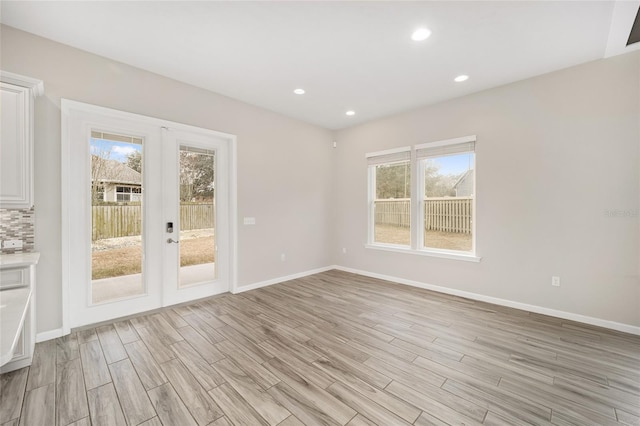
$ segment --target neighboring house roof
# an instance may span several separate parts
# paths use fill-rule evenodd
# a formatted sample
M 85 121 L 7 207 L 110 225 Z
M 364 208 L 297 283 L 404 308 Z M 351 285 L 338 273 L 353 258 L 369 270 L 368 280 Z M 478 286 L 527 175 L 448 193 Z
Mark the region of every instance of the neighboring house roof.
M 453 188 L 456 188 L 472 171 L 473 173 L 473 169 L 468 169 L 464 174 L 463 173 L 453 186 Z
M 124 164 L 115 160 L 103 159 L 93 156 L 93 161 L 95 165 L 95 172 L 93 179 L 104 182 L 141 185 L 142 181 L 142 177 L 140 173 Z

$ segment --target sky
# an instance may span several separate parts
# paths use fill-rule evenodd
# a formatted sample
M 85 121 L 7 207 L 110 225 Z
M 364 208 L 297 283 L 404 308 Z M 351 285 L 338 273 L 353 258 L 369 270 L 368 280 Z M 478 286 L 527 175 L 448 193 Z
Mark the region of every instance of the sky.
M 115 142 L 113 141 L 95 138 L 90 138 L 91 154 L 111 153 L 108 158 L 114 160 L 125 163 L 128 155 L 137 151 L 142 152 L 142 145 L 134 144 L 123 142 Z
M 464 172 L 473 167 L 473 163 L 472 154 L 464 153 L 466 154 L 451 155 L 447 156 L 439 157 L 433 161 L 440 166 L 439 172 L 444 175 L 451 174 L 459 174 Z

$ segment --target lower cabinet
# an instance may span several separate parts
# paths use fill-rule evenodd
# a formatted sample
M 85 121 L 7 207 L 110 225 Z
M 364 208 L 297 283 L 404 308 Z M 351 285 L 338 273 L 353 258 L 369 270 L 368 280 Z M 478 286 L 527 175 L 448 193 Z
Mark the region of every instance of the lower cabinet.
M 31 364 L 35 346 L 36 329 L 35 316 L 35 265 L 38 259 L 38 253 L 30 253 L 18 255 L 6 255 L 0 256 L 0 313 L 1 320 L 0 327 L 1 354 L 3 363 L 0 367 L 0 374 L 25 367 Z
M 13 356 L 8 363 L 0 367 L 0 373 L 4 373 L 22 368 L 31 365 L 32 360 L 35 347 L 35 327 L 30 317 L 31 315 L 31 309 L 29 309 L 19 337 L 18 342 L 13 352 Z

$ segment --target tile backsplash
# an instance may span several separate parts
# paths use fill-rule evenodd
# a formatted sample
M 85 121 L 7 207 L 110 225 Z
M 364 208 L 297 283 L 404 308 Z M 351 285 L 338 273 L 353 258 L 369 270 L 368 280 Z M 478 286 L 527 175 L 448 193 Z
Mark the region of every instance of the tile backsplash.
M 34 208 L 28 209 L 0 209 L 0 240 L 3 244 L 5 240 L 20 240 L 24 243 L 22 248 L 0 248 L 0 254 L 24 253 L 34 251 Z

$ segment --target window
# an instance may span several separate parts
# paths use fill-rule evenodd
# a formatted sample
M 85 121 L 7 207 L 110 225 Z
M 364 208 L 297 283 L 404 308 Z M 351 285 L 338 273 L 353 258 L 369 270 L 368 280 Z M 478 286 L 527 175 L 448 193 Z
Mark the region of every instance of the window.
M 366 154 L 369 170 L 369 247 L 408 250 L 420 254 L 480 260 L 475 255 L 475 135 L 451 140 L 429 143 L 388 151 Z
M 116 186 L 116 201 L 121 202 L 141 202 L 141 194 L 142 192 L 140 187 Z
M 131 190 L 131 201 L 135 202 L 139 202 L 141 201 L 142 189 L 143 188 L 137 187 L 132 187 Z
M 373 227 L 370 240 L 377 243 L 405 246 L 410 246 L 411 238 L 410 228 L 411 224 L 411 169 L 410 152 L 408 148 L 400 151 L 391 151 L 369 154 L 368 159 L 370 170 L 370 209 L 372 217 L 371 223 Z
M 101 202 L 105 201 L 105 189 L 104 185 L 99 184 L 95 184 L 93 185 L 92 186 L 92 192 L 93 202 Z
M 475 183 L 474 156 L 475 141 L 455 140 L 441 143 L 424 144 L 416 147 L 416 157 L 419 164 L 420 174 L 423 178 L 420 183 L 424 185 L 422 204 L 421 208 L 422 226 L 421 248 L 459 251 L 469 253 L 473 252 L 473 218 Z

